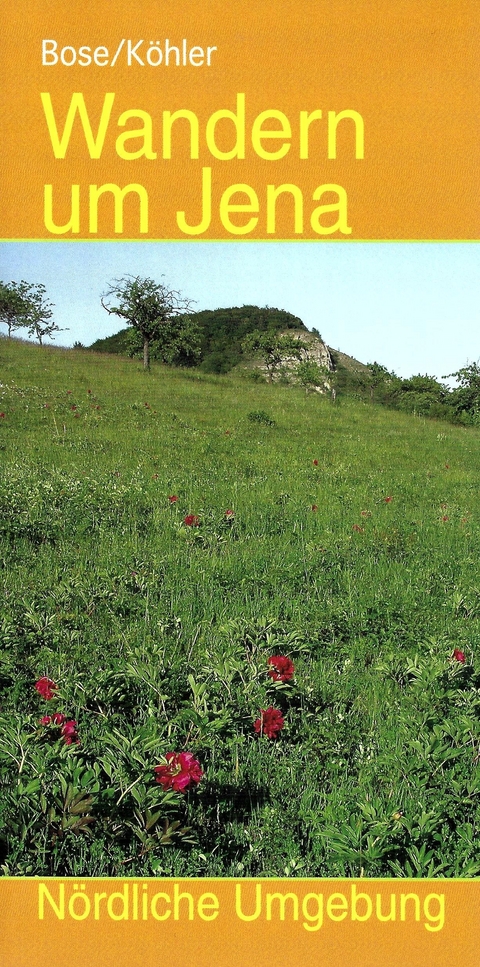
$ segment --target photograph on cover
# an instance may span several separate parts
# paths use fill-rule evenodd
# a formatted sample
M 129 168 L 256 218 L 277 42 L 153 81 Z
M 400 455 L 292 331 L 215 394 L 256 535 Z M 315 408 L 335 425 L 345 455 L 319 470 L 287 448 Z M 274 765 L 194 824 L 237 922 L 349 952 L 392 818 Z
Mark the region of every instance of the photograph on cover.
M 0 864 L 3 874 L 18 876 L 114 876 L 471 877 L 480 874 L 478 847 L 479 670 L 476 654 L 480 633 L 478 481 L 480 408 L 477 247 L 471 244 L 89 243 L 3 243 L 0 294 L 0 508 L 2 606 L 0 656 Z

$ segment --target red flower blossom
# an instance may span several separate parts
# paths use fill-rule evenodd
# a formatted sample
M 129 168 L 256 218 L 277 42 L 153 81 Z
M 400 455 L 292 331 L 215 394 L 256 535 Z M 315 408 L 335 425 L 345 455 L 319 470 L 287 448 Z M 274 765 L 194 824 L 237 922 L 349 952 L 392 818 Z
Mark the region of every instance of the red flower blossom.
M 311 508 L 312 512 L 316 512 L 318 510 L 318 506 L 315 504 L 313 504 Z
M 364 528 L 360 527 L 358 524 L 354 524 L 352 528 L 353 531 L 357 533 L 364 533 Z
M 156 782 L 160 784 L 165 791 L 171 789 L 178 792 L 183 792 L 192 784 L 198 784 L 202 778 L 203 772 L 198 761 L 194 757 L 192 753 L 186 752 L 177 753 L 173 752 L 168 752 L 165 757 L 167 765 L 159 765 L 154 768 Z
M 290 658 L 283 656 L 271 656 L 268 660 L 268 664 L 270 665 L 269 674 L 273 681 L 288 682 L 294 677 L 294 665 Z
M 4 418 L 5 417 L 5 413 L 4 412 L 0 412 L 0 418 Z
M 178 500 L 178 496 L 174 495 L 170 495 L 169 497 L 168 495 L 168 499 L 171 505 L 177 502 Z
M 445 469 L 449 469 L 449 465 L 447 462 L 445 465 Z
M 55 692 L 58 688 L 55 682 L 47 677 L 41 677 L 35 684 L 35 688 L 40 695 L 43 699 L 48 700 L 55 698 Z
M 393 500 L 392 496 L 388 496 L 384 498 L 384 502 L 389 503 Z
M 362 510 L 361 512 L 361 516 L 365 518 L 371 517 L 371 512 L 367 510 Z
M 447 522 L 449 519 L 450 518 L 446 515 L 445 515 L 441 517 L 442 522 Z
M 314 459 L 313 461 L 313 465 L 317 467 L 319 462 L 318 459 Z
M 188 514 L 184 519 L 184 524 L 187 526 L 194 526 L 196 527 L 200 525 L 200 518 L 196 515 L 192 514 Z
M 49 715 L 45 716 L 40 719 L 40 724 L 44 726 L 52 725 L 61 728 L 61 734 L 64 740 L 65 744 L 69 745 L 73 743 L 80 744 L 76 727 L 78 723 L 74 720 L 68 720 L 64 714 L 58 712 L 49 717 Z
M 457 661 L 463 664 L 464 664 L 466 660 L 466 656 L 465 655 L 462 651 L 457 648 L 455 648 L 453 654 L 453 658 Z
M 270 707 L 265 710 L 261 709 L 259 718 L 254 723 L 254 728 L 256 733 L 265 735 L 268 739 L 275 739 L 284 726 L 284 719 L 280 710 Z
M 224 515 L 226 520 L 232 521 L 235 517 L 235 513 L 233 509 L 227 509 Z
M 63 724 L 61 729 L 65 744 L 69 745 L 74 742 L 78 744 L 79 742 L 78 734 L 76 729 L 77 723 L 75 720 L 66 720 Z

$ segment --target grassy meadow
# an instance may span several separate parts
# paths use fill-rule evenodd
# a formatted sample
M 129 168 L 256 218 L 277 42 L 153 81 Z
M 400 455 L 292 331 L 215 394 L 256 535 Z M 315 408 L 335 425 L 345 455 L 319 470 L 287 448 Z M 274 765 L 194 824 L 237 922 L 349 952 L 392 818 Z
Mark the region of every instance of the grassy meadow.
M 0 867 L 5 875 L 298 876 L 471 876 L 480 873 L 479 841 L 480 671 L 477 655 L 480 638 L 480 432 L 396 412 L 345 397 L 332 401 L 300 389 L 153 365 L 150 374 L 126 358 L 46 348 L 5 339 L 0 340 L 0 559 L 2 596 L 0 650 Z M 182 791 L 160 785 L 154 771 L 169 752 L 190 752 L 200 764 L 203 778 Z M 273 739 L 253 724 L 269 707 L 280 711 L 285 725 Z M 269 677 L 271 656 L 286 656 L 294 663 L 294 677 L 282 683 Z M 34 684 L 44 676 L 57 684 L 53 699 L 42 698 Z M 76 725 L 70 745 L 52 716 L 59 713 Z

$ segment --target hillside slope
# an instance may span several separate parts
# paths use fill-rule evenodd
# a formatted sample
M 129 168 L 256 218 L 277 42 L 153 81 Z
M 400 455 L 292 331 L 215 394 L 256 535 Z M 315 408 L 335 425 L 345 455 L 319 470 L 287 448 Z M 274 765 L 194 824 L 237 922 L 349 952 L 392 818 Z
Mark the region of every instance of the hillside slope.
M 476 765 L 480 676 L 480 522 L 478 512 L 479 430 L 454 427 L 349 399 L 332 400 L 291 387 L 159 366 L 146 373 L 139 362 L 119 356 L 43 348 L 4 339 L 0 343 L 0 596 L 0 860 L 4 874 L 39 876 L 274 876 L 415 876 L 474 876 L 480 873 Z M 164 789 L 157 777 L 168 772 L 166 755 L 188 753 L 199 764 L 187 787 Z M 84 812 L 69 810 L 70 788 Z M 45 697 L 44 679 L 53 682 L 53 697 Z

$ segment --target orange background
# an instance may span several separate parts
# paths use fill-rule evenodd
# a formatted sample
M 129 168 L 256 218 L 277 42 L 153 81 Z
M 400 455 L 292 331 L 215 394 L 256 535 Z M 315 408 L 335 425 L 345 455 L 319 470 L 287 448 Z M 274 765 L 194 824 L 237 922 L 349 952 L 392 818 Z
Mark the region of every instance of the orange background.
M 237 917 L 234 908 L 235 882 L 230 880 L 201 879 L 193 880 L 138 880 L 139 885 L 147 882 L 150 894 L 162 891 L 172 892 L 174 881 L 192 894 L 195 901 L 205 892 L 214 892 L 220 901 L 219 917 L 211 922 L 183 919 L 177 921 L 115 922 L 109 919 L 74 921 L 68 918 L 60 922 L 49 908 L 43 921 L 38 920 L 38 879 L 5 879 L 0 882 L 0 961 L 3 967 L 44 967 L 49 963 L 65 962 L 71 967 L 156 967 L 160 964 L 173 964 L 177 967 L 270 967 L 280 962 L 285 967 L 397 967 L 477 967 L 479 933 L 478 906 L 479 884 L 471 881 L 421 880 L 356 880 L 357 891 L 373 896 L 380 891 L 385 899 L 385 911 L 390 892 L 417 893 L 421 900 L 429 893 L 444 893 L 446 914 L 444 929 L 435 933 L 427 932 L 422 921 L 380 923 L 372 917 L 368 922 L 331 922 L 327 918 L 318 932 L 309 933 L 303 928 L 301 911 L 298 922 L 274 920 L 267 922 L 263 917 L 246 924 Z M 261 882 L 264 892 L 296 892 L 300 901 L 307 892 L 323 892 L 325 897 L 336 891 L 350 895 L 352 880 L 269 880 L 243 881 L 243 909 L 246 914 L 255 908 L 255 884 Z M 112 892 L 119 889 L 119 880 L 82 880 L 91 896 L 95 890 Z M 70 896 L 73 880 L 61 880 L 67 884 L 66 896 Z M 53 880 L 46 883 L 54 896 Z
M 2 78 L 1 235 L 5 238 L 72 238 L 48 234 L 43 221 L 43 185 L 54 184 L 54 220 L 61 225 L 69 219 L 71 184 L 81 184 L 81 232 L 74 238 L 89 238 L 86 202 L 88 184 L 140 182 L 148 190 L 150 205 L 149 235 L 138 235 L 138 204 L 127 204 L 123 236 L 114 236 L 111 200 L 102 199 L 98 238 L 188 238 L 176 226 L 176 210 L 185 210 L 189 222 L 199 221 L 201 168 L 210 164 L 213 174 L 214 213 L 210 229 L 201 239 L 239 239 L 224 230 L 218 215 L 219 196 L 231 183 L 246 182 L 256 190 L 260 204 L 259 223 L 247 239 L 319 238 L 310 227 L 313 190 L 322 183 L 338 183 L 347 190 L 350 236 L 337 234 L 326 239 L 476 239 L 480 238 L 478 113 L 480 32 L 477 0 L 255 0 L 117 0 L 113 3 L 71 0 L 5 0 L 2 11 Z M 203 138 L 199 161 L 186 157 L 186 143 L 174 133 L 172 161 L 162 160 L 161 112 L 188 108 L 199 116 L 201 133 L 210 114 L 222 108 L 234 110 L 238 91 L 246 94 L 247 132 L 258 112 L 274 108 L 282 111 L 292 120 L 292 148 L 283 161 L 266 161 L 255 156 L 248 135 L 246 160 L 219 161 L 211 157 Z M 54 39 L 62 46 L 107 46 L 111 57 L 121 38 L 146 41 L 140 51 L 144 56 L 150 40 L 180 44 L 184 36 L 190 45 L 217 46 L 211 68 L 126 66 L 123 54 L 115 67 L 41 67 L 41 40 Z M 95 130 L 105 91 L 117 94 L 102 159 L 90 160 L 77 120 L 66 159 L 55 161 L 40 100 L 40 91 L 49 91 L 62 127 L 72 92 L 83 91 Z M 354 159 L 345 121 L 345 144 L 340 135 L 338 160 L 327 160 L 325 120 L 313 123 L 311 159 L 298 160 L 298 111 L 320 109 L 325 119 L 328 111 L 356 110 L 365 121 L 365 160 Z M 119 113 L 131 109 L 143 109 L 153 116 L 155 160 L 121 160 L 114 150 Z M 277 234 L 267 236 L 265 220 L 266 184 L 296 183 L 305 194 L 305 235 L 294 235 L 290 200 L 278 205 Z

